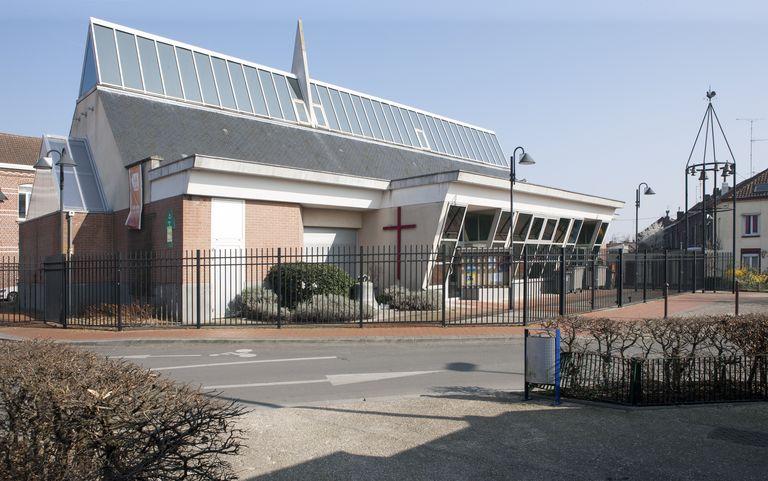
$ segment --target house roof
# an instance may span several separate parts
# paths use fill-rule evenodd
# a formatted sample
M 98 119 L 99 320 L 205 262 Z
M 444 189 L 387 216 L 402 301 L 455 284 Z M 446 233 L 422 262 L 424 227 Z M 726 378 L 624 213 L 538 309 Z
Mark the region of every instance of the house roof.
M 767 169 L 741 182 L 733 189 L 723 196 L 722 200 L 727 201 L 731 199 L 735 192 L 737 202 L 741 200 L 768 199 L 768 169 Z
M 283 124 L 260 118 L 241 116 L 207 108 L 191 106 L 100 88 L 98 92 L 124 166 L 155 154 L 171 161 L 195 154 L 379 179 L 390 180 L 448 171 L 458 170 L 508 179 L 508 169 L 459 160 L 447 156 L 334 134 L 313 129 Z
M 32 166 L 37 160 L 40 154 L 41 142 L 41 137 L 32 137 L 6 133 L 0 133 L 0 163 L 11 164 L 16 164 L 26 166 Z

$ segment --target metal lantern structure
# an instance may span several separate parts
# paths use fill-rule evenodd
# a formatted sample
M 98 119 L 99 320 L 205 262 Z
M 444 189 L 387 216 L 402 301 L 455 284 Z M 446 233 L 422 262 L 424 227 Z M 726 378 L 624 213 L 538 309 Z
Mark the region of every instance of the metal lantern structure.
M 712 248 L 715 253 L 718 249 L 717 234 L 718 192 L 717 185 L 718 175 L 723 177 L 723 183 L 731 176 L 732 190 L 737 186 L 735 157 L 716 112 L 712 100 L 716 94 L 712 89 L 706 92 L 707 106 L 698 130 L 685 167 L 685 222 L 684 245 L 686 250 L 691 249 L 689 223 L 689 207 L 688 203 L 689 191 L 688 185 L 691 176 L 701 183 L 702 200 L 701 205 L 701 230 L 702 234 L 701 249 L 703 256 L 707 255 L 707 218 L 708 204 L 711 204 L 712 224 Z M 734 191 L 732 196 L 732 250 L 731 268 L 732 274 L 732 289 L 735 289 L 736 249 L 736 196 Z M 718 157 L 716 138 L 719 132 L 720 143 L 725 145 L 729 157 Z M 712 172 L 713 182 L 711 201 L 706 200 L 708 172 Z M 701 148 L 701 162 L 693 160 L 699 144 Z

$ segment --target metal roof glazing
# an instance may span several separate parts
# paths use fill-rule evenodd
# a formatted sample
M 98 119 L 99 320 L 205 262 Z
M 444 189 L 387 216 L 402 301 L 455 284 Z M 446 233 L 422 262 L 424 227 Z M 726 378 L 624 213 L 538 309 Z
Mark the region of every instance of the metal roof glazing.
M 92 19 L 89 28 L 79 97 L 87 95 L 97 85 L 104 85 L 242 114 L 257 116 L 405 147 L 418 149 L 503 168 L 508 165 L 495 134 L 491 131 L 400 104 L 312 79 L 302 87 L 296 75 L 195 47 L 100 20 Z M 309 100 L 301 93 L 308 92 Z

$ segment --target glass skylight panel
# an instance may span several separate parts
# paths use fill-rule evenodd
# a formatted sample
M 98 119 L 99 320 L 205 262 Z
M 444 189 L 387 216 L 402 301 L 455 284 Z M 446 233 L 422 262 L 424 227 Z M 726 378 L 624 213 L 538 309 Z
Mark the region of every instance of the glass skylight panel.
M 229 77 L 227 66 L 225 60 L 215 57 L 211 57 L 216 82 L 221 102 L 221 106 L 232 109 L 236 109 L 237 107 Z
M 122 69 L 123 83 L 125 87 L 143 90 L 143 85 L 141 72 L 136 44 L 135 36 L 121 31 L 116 31 L 117 45 Z
M 476 138 L 479 145 L 484 155 L 484 158 L 487 162 L 495 164 L 495 158 L 491 154 L 488 149 L 484 141 L 482 133 L 476 130 L 473 130 L 473 133 Z
M 370 99 L 363 97 L 362 99 L 364 110 L 370 124 L 373 136 L 378 140 L 382 140 L 383 138 L 382 132 L 377 120 L 376 119 Z
M 392 142 L 393 140 L 392 134 L 388 125 L 380 102 L 376 101 L 372 101 L 373 108 L 378 122 L 385 140 Z
M 272 80 L 272 76 L 270 73 L 263 70 L 258 70 L 262 88 L 264 92 L 269 113 L 270 116 L 278 118 L 284 118 L 281 110 L 280 105 L 275 87 Z
M 101 82 L 117 85 L 122 85 L 115 42 L 114 34 L 112 29 L 98 25 L 94 25 L 94 31 L 99 71 L 99 77 Z
M 282 107 L 283 113 L 286 120 L 294 121 L 294 123 L 297 119 L 292 103 L 292 100 L 288 91 L 288 87 L 286 82 L 286 78 L 282 75 L 272 73 L 279 100 Z
M 426 122 L 430 130 L 435 141 L 437 146 L 437 150 L 444 153 L 448 153 L 448 151 L 444 144 L 443 139 L 440 134 L 438 130 L 434 121 L 433 117 L 429 116 L 422 116 L 422 123 L 424 123 L 423 119 L 426 118 Z
M 331 102 L 330 96 L 326 87 L 322 86 L 317 86 L 313 85 L 316 89 L 318 93 L 318 98 L 321 102 L 323 106 L 328 122 L 330 128 L 334 130 L 340 130 L 339 122 L 335 113 L 334 108 Z
M 350 124 L 346 114 L 345 109 L 342 103 L 341 97 L 338 91 L 334 89 L 329 89 L 333 107 L 338 117 L 339 122 L 341 130 L 347 132 L 351 132 Z
M 290 77 L 286 77 L 287 81 L 288 81 L 289 91 L 299 122 L 307 124 L 309 123 L 309 115 L 307 111 L 305 102 L 302 98 L 298 82 L 295 78 Z
M 82 96 L 89 91 L 96 85 L 97 81 L 96 68 L 91 39 L 89 34 L 86 50 L 81 78 L 80 96 Z
M 405 144 L 400 134 L 398 127 L 391 109 L 390 105 L 386 104 L 382 104 L 382 109 L 385 117 L 390 129 L 394 142 L 402 144 Z
M 342 97 L 344 101 L 344 105 L 346 109 L 352 125 L 353 131 L 358 134 L 371 138 L 373 137 L 371 128 L 365 113 L 360 97 L 343 92 L 342 93 Z
M 362 110 L 362 104 L 360 104 L 360 98 L 358 97 L 357 101 L 359 105 L 356 105 L 349 94 L 345 92 L 338 92 L 341 96 L 341 100 L 344 105 L 344 109 L 347 113 L 347 117 L 349 120 L 349 124 L 352 129 L 352 131 L 358 135 L 363 135 L 365 132 L 361 126 L 360 112 L 359 114 L 355 107 Z M 370 138 L 371 134 L 370 129 L 366 135 Z M 368 126 L 367 122 L 365 125 Z
M 75 170 L 85 210 L 93 212 L 101 211 L 105 210 L 103 201 L 101 196 L 90 156 L 84 140 L 69 139 L 70 153 L 76 164 Z
M 465 126 L 459 126 L 461 133 L 466 145 L 468 146 L 471 159 L 477 160 L 481 160 L 479 153 L 475 144 L 472 138 L 471 132 L 469 128 Z
M 477 131 L 474 129 L 469 129 L 473 140 L 477 148 L 478 152 L 480 156 L 480 160 L 482 160 L 486 162 L 490 162 L 479 138 Z
M 439 121 L 439 125 L 442 130 L 445 134 L 448 139 L 451 149 L 454 155 L 458 156 L 462 156 L 459 150 L 452 132 L 450 128 L 450 124 L 444 120 L 440 119 Z
M 201 102 L 202 100 L 194 62 L 191 51 L 186 49 L 177 48 L 177 55 L 185 97 L 188 100 L 196 102 Z
M 494 146 L 499 155 L 502 160 L 502 165 L 504 165 L 508 166 L 509 162 L 507 158 L 504 154 L 499 144 L 498 139 L 495 135 L 492 135 L 492 138 Z
M 488 153 L 489 159 L 492 162 L 497 165 L 501 165 L 500 160 L 494 149 L 492 149 L 491 145 L 488 141 L 488 134 L 485 132 L 478 132 Z
M 205 103 L 219 106 L 219 98 L 217 92 L 210 60 L 208 56 L 195 51 L 194 56 L 198 74 L 200 81 L 203 99 Z
M 246 81 L 247 82 L 251 100 L 256 114 L 268 116 L 268 112 L 257 69 L 249 66 L 244 66 Z
M 234 91 L 237 104 L 239 110 L 249 112 L 253 112 L 252 104 L 249 95 L 242 67 L 240 64 L 227 61 L 227 63 Z
M 466 148 L 460 136 L 458 129 L 454 123 L 448 122 L 447 125 L 450 131 L 450 133 L 455 141 L 458 148 L 459 155 L 466 158 L 469 158 Z
M 168 44 L 158 42 L 157 46 L 166 95 L 178 98 L 184 98 L 182 90 L 174 47 Z
M 145 90 L 154 93 L 163 94 L 164 92 L 155 45 L 154 41 L 140 37 L 139 36 L 137 39 L 142 70 L 144 80 Z
M 404 118 L 402 110 L 398 107 L 392 105 L 392 113 L 402 138 L 405 145 L 412 146 L 414 145 L 408 126 Z
M 423 133 L 426 137 L 428 141 L 428 145 L 424 147 L 432 150 L 437 150 L 437 146 L 436 141 L 431 132 L 429 128 L 424 115 L 420 113 L 414 115 L 412 111 L 412 119 L 414 119 L 414 125 L 418 126 L 420 123 L 420 128 Z

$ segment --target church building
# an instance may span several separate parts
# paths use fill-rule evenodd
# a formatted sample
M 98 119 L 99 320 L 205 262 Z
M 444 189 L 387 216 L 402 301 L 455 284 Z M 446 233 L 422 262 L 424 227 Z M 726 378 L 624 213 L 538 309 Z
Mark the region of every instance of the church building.
M 515 224 L 510 230 L 509 152 L 504 153 L 494 131 L 316 79 L 311 75 L 301 22 L 298 26 L 290 71 L 276 69 L 93 18 L 88 25 L 80 87 L 68 135 L 44 135 L 26 220 L 21 223 L 20 254 L 40 258 L 69 250 L 71 254 L 174 250 L 178 251 L 323 246 L 421 245 L 450 252 L 459 247 L 503 247 L 533 253 L 546 253 L 561 248 L 591 252 L 601 246 L 620 201 L 526 182 L 515 183 Z M 59 155 L 64 148 L 64 173 L 63 212 L 59 207 Z

